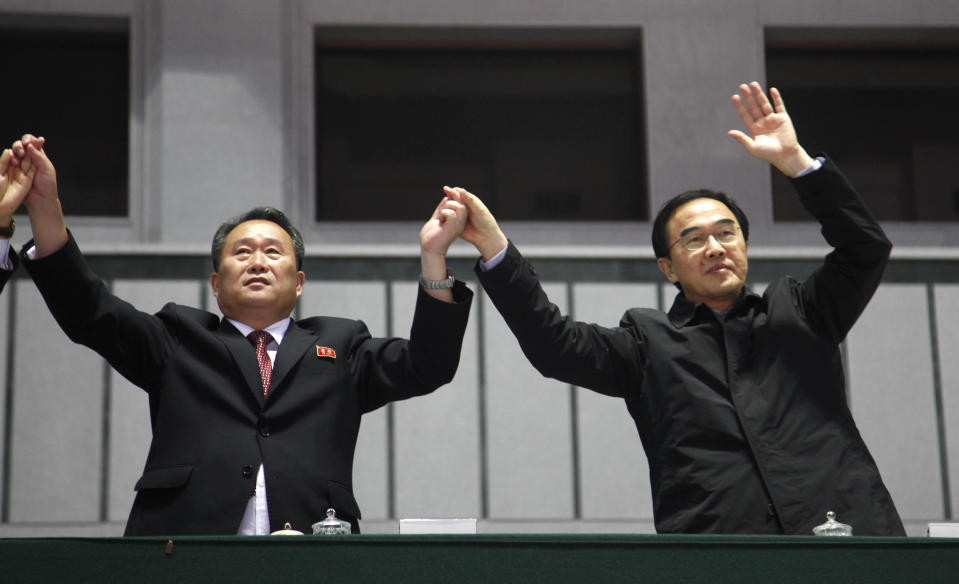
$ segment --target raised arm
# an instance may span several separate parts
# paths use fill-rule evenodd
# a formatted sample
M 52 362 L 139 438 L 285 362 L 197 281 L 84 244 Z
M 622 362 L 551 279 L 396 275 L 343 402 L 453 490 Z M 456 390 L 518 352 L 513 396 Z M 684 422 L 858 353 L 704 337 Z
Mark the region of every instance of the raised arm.
M 477 248 L 483 259 L 474 270 L 491 300 L 517 339 L 526 357 L 542 375 L 584 387 L 607 395 L 623 397 L 627 387 L 635 387 L 641 377 L 636 357 L 640 350 L 639 341 L 632 331 L 622 327 L 609 328 L 573 320 L 564 315 L 558 306 L 549 300 L 531 266 L 515 247 L 511 245 L 490 211 L 480 199 L 461 187 L 444 187 L 448 197 L 464 204 L 470 213 L 462 237 Z
M 748 134 L 738 130 L 731 130 L 727 133 L 742 145 L 750 155 L 771 164 L 789 177 L 794 177 L 813 164 L 813 160 L 799 144 L 796 133 L 779 91 L 775 88 L 769 89 L 769 99 L 758 82 L 740 85 L 741 95 L 733 95 L 731 99 L 734 106 L 747 128 Z
M 750 134 L 735 130 L 728 131 L 752 156 L 770 163 L 791 178 L 803 205 L 822 225 L 822 232 L 827 242 L 835 248 L 827 257 L 823 265 L 801 283 L 801 298 L 804 316 L 814 329 L 837 342 L 843 339 L 867 304 L 881 280 L 891 247 L 890 242 L 860 197 L 831 161 L 826 160 L 820 170 L 796 178 L 814 162 L 800 144 L 780 93 L 776 88 L 770 88 L 768 99 L 758 82 L 740 85 L 741 95 L 733 95 L 732 102 Z
M 421 271 L 423 279 L 431 281 L 441 281 L 448 277 L 447 271 L 446 256 L 448 249 L 452 242 L 460 236 L 466 223 L 467 210 L 463 204 L 448 197 L 444 197 L 420 231 L 421 257 Z M 435 298 L 447 302 L 454 302 L 452 290 L 448 288 L 426 289 L 426 292 Z

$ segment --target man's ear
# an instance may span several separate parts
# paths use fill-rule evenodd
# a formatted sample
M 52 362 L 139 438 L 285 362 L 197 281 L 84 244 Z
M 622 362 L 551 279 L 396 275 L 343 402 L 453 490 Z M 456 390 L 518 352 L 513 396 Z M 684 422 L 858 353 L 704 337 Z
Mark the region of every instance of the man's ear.
M 666 277 L 670 282 L 675 284 L 678 280 L 678 275 L 677 277 L 672 268 L 672 261 L 668 258 L 657 258 L 657 265 L 660 270 Z
M 303 286 L 305 281 L 305 273 L 302 271 L 297 271 L 297 281 L 296 294 L 299 298 L 302 293 Z
M 210 283 L 212 291 L 214 297 L 218 297 L 219 287 L 218 278 L 218 274 L 215 272 L 213 272 L 210 277 Z

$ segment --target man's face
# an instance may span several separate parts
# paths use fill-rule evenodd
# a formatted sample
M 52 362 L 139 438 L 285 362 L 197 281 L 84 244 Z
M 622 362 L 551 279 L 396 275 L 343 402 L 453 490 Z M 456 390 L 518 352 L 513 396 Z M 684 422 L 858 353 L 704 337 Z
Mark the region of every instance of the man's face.
M 732 212 L 721 202 L 708 198 L 700 198 L 691 201 L 677 208 L 667 223 L 669 258 L 658 258 L 658 266 L 670 281 L 679 284 L 690 301 L 707 304 L 710 308 L 724 310 L 729 308 L 745 284 L 748 269 L 747 252 L 748 245 Z M 700 241 L 705 243 L 703 248 L 692 252 L 685 246 L 685 241 Z M 729 243 L 720 242 L 724 237 Z
M 265 327 L 290 315 L 301 292 L 305 277 L 303 272 L 297 270 L 295 253 L 292 241 L 288 233 L 278 225 L 267 220 L 250 220 L 242 223 L 229 232 L 222 252 L 218 271 L 211 275 L 211 286 L 221 311 L 225 316 L 255 327 Z

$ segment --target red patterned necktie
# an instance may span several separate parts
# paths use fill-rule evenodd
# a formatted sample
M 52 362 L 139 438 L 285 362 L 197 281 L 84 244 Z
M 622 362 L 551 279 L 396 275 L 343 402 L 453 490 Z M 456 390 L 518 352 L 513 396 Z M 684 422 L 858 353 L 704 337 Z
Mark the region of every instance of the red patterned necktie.
M 264 397 L 267 396 L 270 384 L 272 372 L 272 364 L 266 349 L 267 345 L 272 341 L 272 336 L 268 333 L 264 331 L 253 331 L 247 337 L 250 341 L 255 343 L 255 347 L 257 359 L 261 375 Z

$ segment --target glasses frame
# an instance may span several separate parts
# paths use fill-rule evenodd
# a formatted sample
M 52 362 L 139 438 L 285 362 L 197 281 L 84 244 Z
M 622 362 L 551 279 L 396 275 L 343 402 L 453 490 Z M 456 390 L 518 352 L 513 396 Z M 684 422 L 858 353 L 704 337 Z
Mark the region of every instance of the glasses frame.
M 669 246 L 670 249 L 677 244 L 682 243 L 684 248 L 690 252 L 697 252 L 705 249 L 708 245 L 709 238 L 713 238 L 719 244 L 724 248 L 730 245 L 737 243 L 741 238 L 741 226 L 737 223 L 724 223 L 722 227 L 714 229 L 706 234 L 703 240 L 703 245 L 700 247 L 690 247 L 688 239 L 691 235 L 697 235 L 701 232 L 698 229 L 695 233 L 691 233 L 680 237 Z M 725 230 L 728 225 L 732 225 L 734 235 L 727 241 L 725 241 L 717 234 Z

